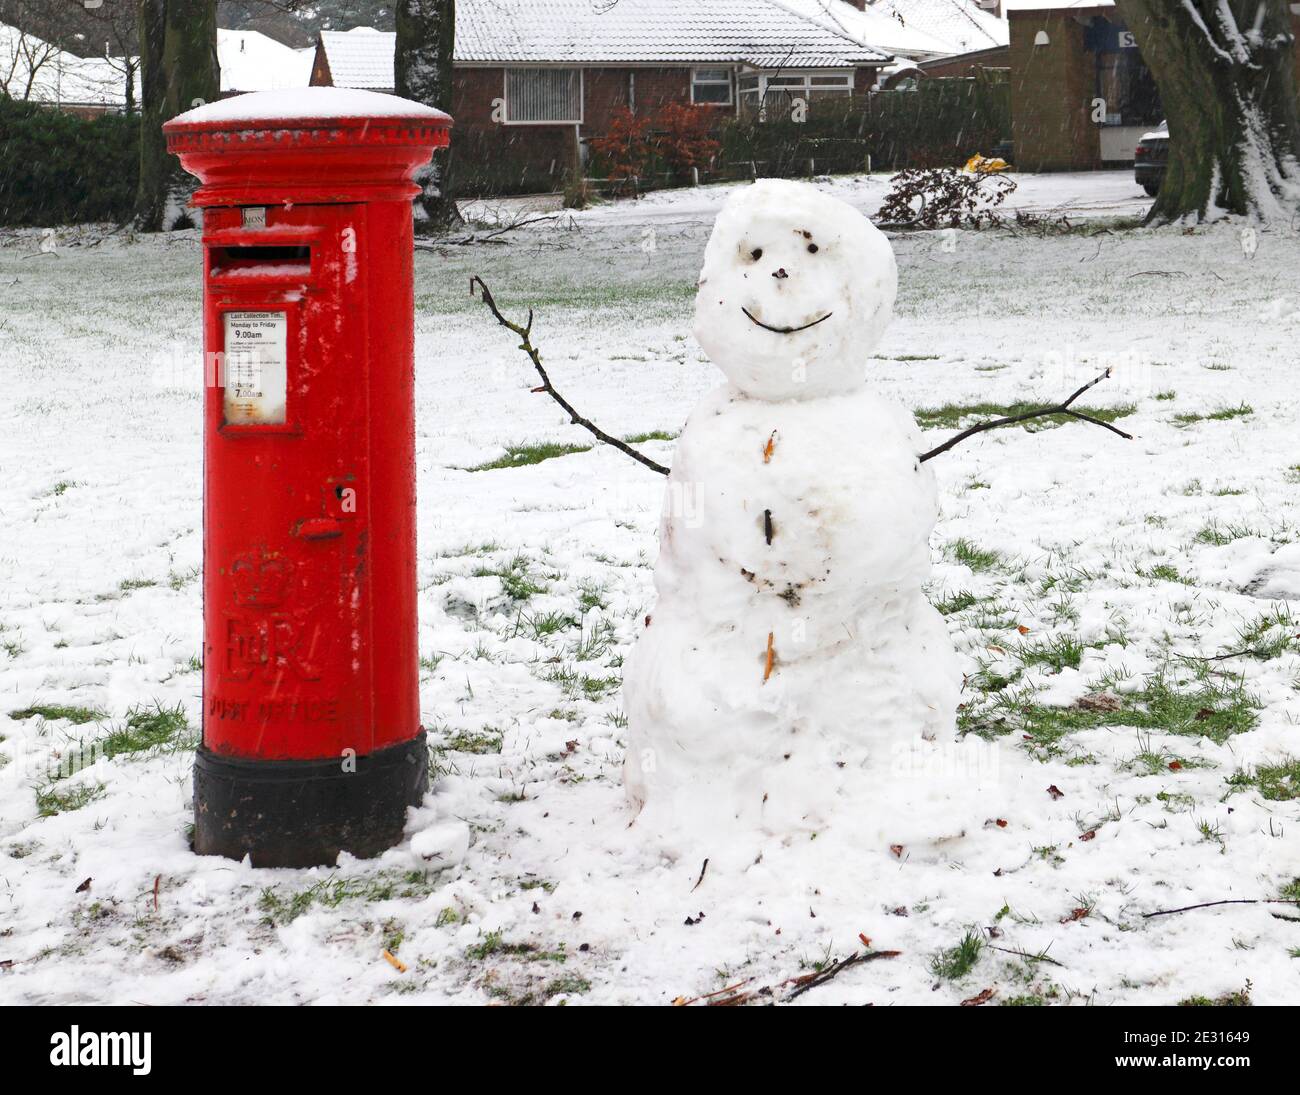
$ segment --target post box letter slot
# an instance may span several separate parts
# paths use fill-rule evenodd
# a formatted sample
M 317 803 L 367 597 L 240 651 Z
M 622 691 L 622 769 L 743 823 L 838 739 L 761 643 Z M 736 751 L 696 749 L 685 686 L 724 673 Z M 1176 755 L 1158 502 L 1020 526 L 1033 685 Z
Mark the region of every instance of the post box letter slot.
M 210 275 L 215 277 L 235 275 L 244 278 L 271 277 L 307 277 L 310 271 L 311 251 L 310 246 L 280 245 L 234 245 L 209 248 Z
M 223 314 L 225 366 L 224 387 L 224 420 L 227 425 L 267 425 L 284 424 L 286 420 L 287 380 L 288 314 L 283 311 L 230 311 Z

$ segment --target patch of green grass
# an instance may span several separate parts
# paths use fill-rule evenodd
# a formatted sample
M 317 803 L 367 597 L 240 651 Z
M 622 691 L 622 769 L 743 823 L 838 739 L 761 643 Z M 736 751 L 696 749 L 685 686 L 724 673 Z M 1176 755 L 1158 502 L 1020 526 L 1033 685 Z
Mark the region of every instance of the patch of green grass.
M 1238 638 L 1225 653 L 1252 657 L 1264 661 L 1273 659 L 1295 647 L 1300 625 L 1293 616 L 1288 606 L 1279 604 L 1262 613 L 1256 618 L 1238 629 Z
M 533 465 L 551 459 L 591 450 L 592 446 L 563 443 L 541 442 L 510 447 L 505 455 L 494 460 L 463 469 L 470 472 L 480 472 Z
M 1025 667 L 1038 665 L 1045 666 L 1058 673 L 1067 668 L 1078 669 L 1083 655 L 1084 646 L 1078 639 L 1063 635 L 1032 643 L 1022 643 L 1014 653 Z
M 1175 399 L 1177 394 L 1175 390 L 1165 390 L 1154 395 L 1154 399 L 1161 401 L 1171 401 Z
M 596 583 L 584 582 L 580 584 L 579 605 L 584 614 L 594 608 L 606 609 L 607 603 L 604 586 Z
M 548 998 L 557 995 L 580 995 L 589 992 L 592 986 L 589 981 L 575 974 L 569 974 L 553 980 L 547 985 L 544 991 Z
M 1001 1002 L 1001 1006 L 1049 1006 L 1047 1000 L 1042 996 L 1035 994 L 1022 994 L 1005 999 Z
M 191 744 L 188 723 L 181 704 L 169 709 L 156 702 L 152 707 L 133 707 L 127 714 L 122 727 L 112 731 L 96 745 L 102 755 L 111 758 L 119 755 L 137 753 L 170 746 L 179 747 Z
M 1183 427 L 1203 421 L 1225 421 L 1247 416 L 1253 414 L 1253 408 L 1244 402 L 1235 407 L 1222 407 L 1205 414 L 1189 412 L 1174 415 L 1171 420 L 1176 426 Z
M 474 569 L 470 575 L 474 577 L 496 577 L 500 579 L 503 591 L 512 601 L 526 601 L 534 595 L 545 591 L 546 587 L 530 572 L 530 561 L 524 554 L 516 554 L 504 566 L 498 567 L 481 566 Z
M 1158 564 L 1143 572 L 1145 577 L 1154 580 L 1174 582 L 1185 584 L 1189 584 L 1188 579 L 1184 578 L 1172 564 Z
M 599 619 L 592 627 L 581 634 L 574 650 L 574 657 L 579 661 L 593 661 L 601 659 L 616 643 L 616 633 L 613 625 L 609 620 Z
M 984 945 L 982 937 L 976 929 L 969 929 L 958 943 L 953 947 L 942 950 L 932 957 L 930 965 L 931 973 L 944 980 L 957 980 L 969 973 L 980 958 Z
M 83 784 L 73 787 L 62 787 L 54 783 L 35 788 L 36 804 L 40 817 L 50 817 L 80 809 L 104 796 L 106 789 L 103 783 Z
M 946 404 L 939 407 L 917 409 L 912 413 L 921 429 L 954 429 L 975 424 L 974 419 L 989 419 L 1019 415 L 1040 409 L 1044 404 L 1023 402 L 1004 404 L 981 402 L 968 404 Z M 1107 407 L 1088 407 L 1079 408 L 1092 417 L 1109 424 L 1136 412 L 1136 404 L 1126 403 Z M 1021 427 L 1032 432 L 1077 421 L 1066 414 L 1055 414 L 1022 422 Z
M 488 932 L 479 943 L 472 945 L 466 949 L 466 957 L 474 961 L 481 961 L 496 955 L 517 957 L 532 961 L 546 961 L 562 964 L 568 959 L 562 948 L 554 951 L 543 951 L 537 945 L 530 943 L 515 943 L 505 942 L 501 932 Z
M 67 480 L 60 480 L 54 484 L 48 493 L 52 496 L 62 496 L 67 490 L 80 485 L 77 481 Z
M 933 602 L 934 607 L 943 615 L 948 616 L 974 606 L 982 599 L 972 592 L 964 590 L 955 593 L 938 601 Z
M 1300 902 L 1300 877 L 1296 877 L 1279 888 L 1279 897 L 1284 900 Z
M 1261 701 L 1246 690 L 1242 676 L 1213 670 L 1204 662 L 1179 667 L 1186 677 L 1180 678 L 1167 666 L 1150 676 L 1141 689 L 1121 695 L 1121 707 L 1112 711 L 1087 709 L 1079 706 L 1062 707 L 1035 703 L 1033 689 L 1025 688 L 1004 691 L 967 705 L 958 715 L 958 730 L 988 738 L 1019 732 L 1030 746 L 1055 756 L 1060 740 L 1074 731 L 1106 726 L 1121 726 L 1192 737 L 1204 736 L 1221 745 L 1232 736 L 1255 728 Z
M 1253 985 L 1248 979 L 1242 989 L 1225 993 L 1213 998 L 1200 995 L 1193 995 L 1178 1002 L 1179 1007 L 1245 1007 L 1252 1006 L 1251 995 Z
M 477 755 L 496 754 L 501 752 L 503 741 L 501 732 L 492 727 L 485 726 L 481 732 L 460 731 L 445 743 L 444 749 Z
M 98 709 L 71 705 L 47 704 L 39 704 L 9 712 L 10 717 L 17 720 L 23 720 L 34 717 L 40 717 L 48 721 L 56 721 L 65 720 L 76 725 L 103 721 L 108 717 L 106 712 Z
M 995 550 L 980 548 L 964 538 L 960 538 L 949 543 L 946 547 L 947 552 L 953 560 L 969 567 L 972 571 L 979 572 L 993 570 L 1003 562 L 1002 554 Z
M 298 891 L 273 886 L 263 890 L 257 905 L 265 917 L 263 921 L 275 927 L 289 923 L 316 906 L 333 909 L 350 900 L 363 900 L 369 902 L 427 897 L 437 885 L 436 872 L 417 870 L 400 875 L 386 874 L 354 879 L 326 878 Z
M 1196 542 L 1213 546 L 1224 546 L 1239 539 L 1262 535 L 1259 531 L 1249 526 L 1231 523 L 1221 524 L 1216 521 L 1212 521 L 1197 533 L 1195 538 Z
M 675 440 L 678 436 L 678 432 L 655 430 L 634 434 L 623 438 L 624 443 L 635 444 L 656 441 L 666 442 Z
M 621 686 L 621 677 L 616 674 L 598 677 L 580 673 L 571 665 L 554 666 L 547 670 L 542 679 L 560 686 L 566 695 L 574 697 L 581 696 L 587 700 L 598 701 Z
M 532 638 L 539 641 L 573 627 L 578 626 L 579 621 L 567 613 L 555 612 L 537 614 L 531 617 L 521 617 L 521 622 L 531 634 Z
M 173 591 L 181 591 L 190 583 L 200 576 L 201 570 L 197 567 L 191 567 L 184 571 L 173 570 L 169 572 L 167 584 Z
M 151 588 L 157 585 L 156 581 L 149 579 L 144 579 L 137 578 L 133 579 L 125 579 L 120 582 L 118 587 L 121 592 L 128 592 L 145 588 Z
M 1291 801 L 1300 798 L 1300 759 L 1285 756 L 1274 762 L 1257 766 L 1253 773 L 1239 769 L 1226 779 L 1231 793 L 1251 787 L 1257 788 L 1264 799 L 1272 801 Z

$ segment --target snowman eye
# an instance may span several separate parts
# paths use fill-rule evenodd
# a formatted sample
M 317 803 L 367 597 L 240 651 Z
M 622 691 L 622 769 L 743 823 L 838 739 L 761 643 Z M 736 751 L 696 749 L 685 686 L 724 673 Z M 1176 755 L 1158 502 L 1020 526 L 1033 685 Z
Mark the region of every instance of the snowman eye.
M 752 260 L 757 261 L 762 257 L 763 252 L 761 248 L 756 248 L 751 251 L 750 256 Z
M 809 253 L 817 253 L 819 249 L 818 245 L 814 243 L 810 243 L 807 248 Z

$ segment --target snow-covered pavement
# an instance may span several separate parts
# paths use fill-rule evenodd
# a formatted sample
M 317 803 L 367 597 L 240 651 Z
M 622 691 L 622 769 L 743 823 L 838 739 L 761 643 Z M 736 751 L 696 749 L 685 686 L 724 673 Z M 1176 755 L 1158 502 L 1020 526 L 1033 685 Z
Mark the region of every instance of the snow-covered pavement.
M 66 234 L 54 254 L 40 254 L 40 234 L 19 234 L 0 249 L 0 469 L 0 1002 L 669 1002 L 733 986 L 783 997 L 785 980 L 869 945 L 900 954 L 851 969 L 798 1001 L 951 1004 L 993 988 L 992 1002 L 1162 1004 L 1245 989 L 1256 1003 L 1300 1003 L 1300 909 L 1282 904 L 1232 905 L 1148 918 L 1144 914 L 1222 899 L 1300 897 L 1300 631 L 1287 600 L 1300 595 L 1300 443 L 1296 439 L 1300 298 L 1293 232 L 1262 230 L 1252 257 L 1232 223 L 1192 231 L 1125 229 L 1104 218 L 1140 214 L 1148 200 L 1124 173 L 1023 177 L 1015 206 L 1087 222 L 1068 234 L 999 231 L 895 235 L 901 285 L 896 320 L 868 366 L 879 389 L 915 411 L 935 444 L 981 407 L 1056 400 L 1108 365 L 1116 371 L 1086 402 L 1117 411 L 1133 442 L 1083 424 L 987 435 L 934 460 L 941 496 L 933 588 L 969 673 L 952 767 L 989 783 L 988 815 L 949 848 L 773 846 L 748 873 L 701 872 L 703 855 L 646 845 L 623 802 L 620 666 L 648 608 L 662 480 L 615 451 L 584 451 L 526 464 L 538 443 L 588 444 L 534 384 L 527 361 L 466 288 L 480 273 L 509 315 L 536 309 L 534 335 L 559 390 L 612 434 L 670 436 L 718 377 L 689 335 L 695 273 L 724 188 L 662 193 L 517 229 L 497 243 L 417 254 L 417 360 L 422 711 L 436 753 L 437 787 L 396 850 L 333 870 L 261 871 L 188 851 L 190 745 L 199 722 L 200 568 L 199 249 L 194 233 L 128 243 Z M 862 209 L 878 207 L 886 186 L 880 176 L 824 184 Z M 910 824 L 930 806 L 883 785 L 879 813 Z M 650 439 L 645 450 L 670 464 L 672 440 Z

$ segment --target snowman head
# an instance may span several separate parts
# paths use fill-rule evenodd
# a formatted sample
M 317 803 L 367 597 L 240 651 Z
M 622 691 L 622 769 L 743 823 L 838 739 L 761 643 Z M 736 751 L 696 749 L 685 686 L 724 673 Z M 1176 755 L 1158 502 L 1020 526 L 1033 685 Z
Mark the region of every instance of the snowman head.
M 769 400 L 812 398 L 855 390 L 865 382 L 865 362 L 890 320 L 897 289 L 897 269 L 889 241 L 859 211 L 805 183 L 765 179 L 738 191 L 723 205 L 707 246 L 696 299 L 695 336 L 704 350 L 735 387 L 751 397 Z

